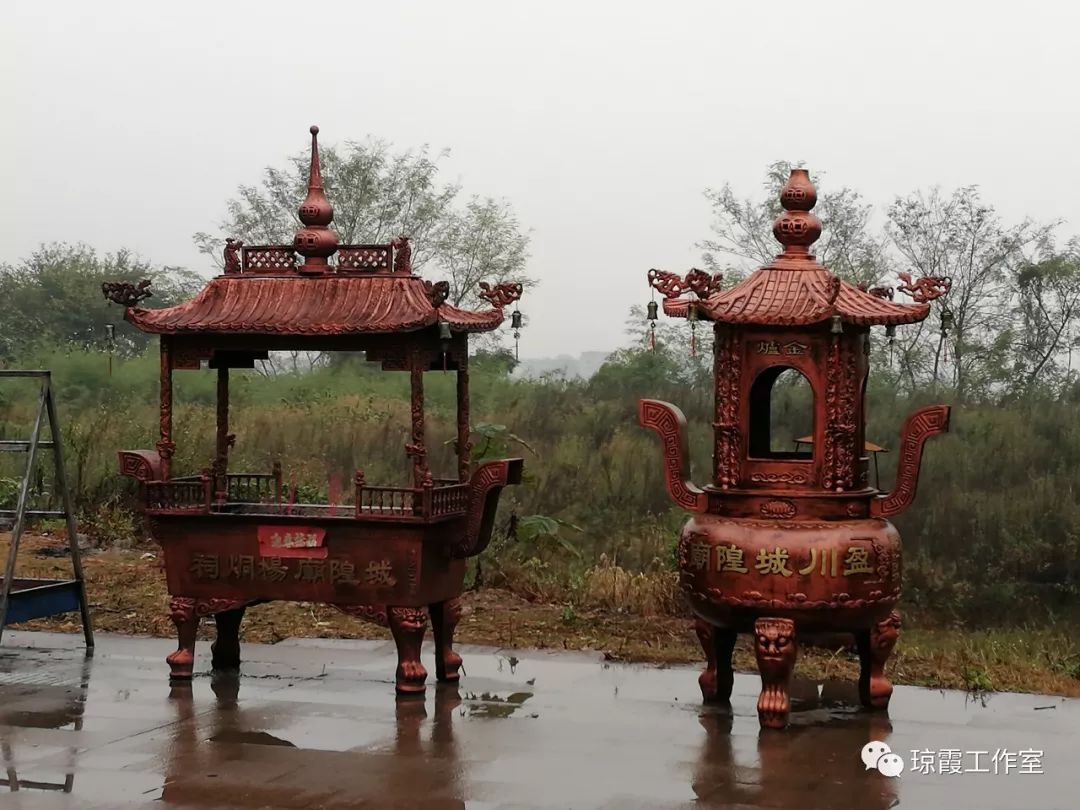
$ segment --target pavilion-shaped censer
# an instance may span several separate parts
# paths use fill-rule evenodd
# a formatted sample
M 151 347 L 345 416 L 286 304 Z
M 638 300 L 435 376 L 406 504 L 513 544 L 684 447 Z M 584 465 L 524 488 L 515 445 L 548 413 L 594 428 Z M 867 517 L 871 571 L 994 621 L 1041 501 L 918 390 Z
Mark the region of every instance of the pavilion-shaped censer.
M 869 365 L 869 328 L 921 322 L 929 313 L 929 302 L 948 291 L 949 279 L 928 277 L 900 286 L 916 300 L 912 305 L 894 302 L 888 289 L 865 290 L 845 282 L 817 262 L 808 249 L 821 235 L 821 221 L 811 213 L 817 194 L 805 170 L 796 169 L 779 195 L 784 211 L 772 229 L 784 252 L 727 291 L 701 270 L 682 277 L 653 269 L 649 283 L 664 295 L 665 314 L 714 323 L 715 422 L 712 484 L 701 489 L 688 480 L 684 414 L 672 404 L 651 400 L 640 401 L 640 423 L 661 435 L 668 493 L 676 503 L 694 514 L 682 530 L 678 549 L 681 583 L 697 617 L 696 628 L 708 661 L 699 681 L 706 701 L 729 699 L 732 687 L 731 655 L 738 632 L 752 633 L 763 686 L 757 708 L 763 726 L 785 727 L 790 709 L 788 686 L 796 656 L 796 635 L 841 631 L 854 633 L 861 665 L 860 696 L 867 707 L 886 708 L 893 690 L 883 668 L 897 640 L 900 620 L 895 610 L 901 587 L 901 545 L 898 533 L 886 518 L 907 509 L 915 495 L 924 441 L 947 430 L 950 410 L 944 405 L 927 406 L 911 414 L 903 427 L 895 489 L 886 495 L 869 485 L 864 400 Z M 793 451 L 770 435 L 773 387 L 782 373 L 793 370 L 804 377 L 813 394 L 813 440 Z
M 436 671 L 439 681 L 457 681 L 462 658 L 452 649 L 467 558 L 482 552 L 489 542 L 501 487 L 521 482 L 522 460 L 506 459 L 473 464 L 470 460 L 468 334 L 493 330 L 503 322 L 505 306 L 521 297 L 520 284 L 481 285 L 490 309 L 472 312 L 447 304 L 448 283 L 424 281 L 412 271 L 409 242 L 404 236 L 384 245 L 340 245 L 330 226 L 334 212 L 322 189 L 316 127 L 312 127 L 311 166 L 307 197 L 299 207 L 300 228 L 292 245 L 250 246 L 227 239 L 224 271 L 189 302 L 159 310 L 134 306 L 148 293 L 144 285 L 106 284 L 105 295 L 126 307 L 125 319 L 143 331 L 160 335 L 160 437 L 155 450 L 120 451 L 121 472 L 138 480 L 142 505 L 156 541 L 163 547 L 171 614 L 179 635 L 179 648 L 167 658 L 173 678 L 191 678 L 199 619 L 213 614 L 218 625 L 212 665 L 219 669 L 239 666 L 239 628 L 246 606 L 276 599 L 327 603 L 357 617 L 389 625 L 398 648 L 397 691 L 422 692 L 427 675 L 419 656 L 430 613 L 436 647 Z M 408 372 L 411 383 L 411 437 L 404 450 L 411 463 L 411 486 L 375 486 L 356 471 L 353 504 L 296 504 L 282 497 L 282 466 L 260 473 L 229 472 L 229 454 L 237 438 L 229 431 L 229 369 L 248 368 L 274 350 L 361 351 L 385 369 Z M 175 370 L 197 370 L 206 365 L 217 373 L 216 454 L 207 468 L 193 474 L 174 475 L 173 380 Z M 457 378 L 457 470 L 443 477 L 430 470 L 425 442 L 424 371 L 454 371 Z

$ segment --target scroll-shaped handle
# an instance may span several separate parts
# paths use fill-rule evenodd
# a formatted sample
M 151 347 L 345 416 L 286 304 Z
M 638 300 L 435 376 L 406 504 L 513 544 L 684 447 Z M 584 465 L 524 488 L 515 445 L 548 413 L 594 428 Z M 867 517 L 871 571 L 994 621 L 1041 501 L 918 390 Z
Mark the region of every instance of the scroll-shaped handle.
M 474 556 L 485 550 L 490 541 L 501 491 L 505 486 L 521 484 L 524 459 L 512 458 L 482 462 L 476 467 L 469 481 L 468 511 L 464 533 L 453 542 L 450 551 L 451 558 L 460 559 Z
M 889 493 L 878 497 L 871 501 L 871 515 L 875 517 L 887 517 L 904 511 L 914 500 L 920 473 L 923 448 L 927 439 L 948 431 L 951 408 L 945 405 L 932 405 L 915 411 L 907 419 L 902 430 L 900 452 L 894 489 Z
M 705 512 L 707 508 L 707 494 L 690 481 L 685 417 L 679 408 L 672 404 L 656 400 L 642 399 L 639 403 L 639 422 L 642 426 L 653 430 L 661 437 L 662 443 L 665 481 L 668 492 L 674 502 L 683 508 L 695 512 Z
M 140 482 L 155 481 L 162 481 L 162 460 L 159 452 L 148 450 L 123 450 L 118 453 L 120 475 L 131 477 Z

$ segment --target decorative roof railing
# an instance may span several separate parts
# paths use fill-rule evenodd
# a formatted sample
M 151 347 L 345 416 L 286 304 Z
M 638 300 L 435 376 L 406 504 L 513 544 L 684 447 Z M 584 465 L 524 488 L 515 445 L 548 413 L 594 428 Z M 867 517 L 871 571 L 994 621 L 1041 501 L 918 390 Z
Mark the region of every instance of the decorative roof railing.
M 372 273 L 411 272 L 411 268 L 395 268 L 395 250 L 392 244 L 339 245 L 328 266 L 329 271 L 339 273 Z M 299 272 L 298 254 L 292 245 L 273 245 L 269 246 L 244 246 L 240 248 L 241 254 L 238 271 L 229 272 L 227 264 L 226 274 L 256 275 L 291 274 Z
M 151 514 L 262 514 L 331 517 L 360 519 L 427 520 L 466 516 L 469 507 L 470 485 L 450 481 L 430 487 L 396 487 L 356 485 L 354 504 L 290 504 L 282 502 L 281 479 L 274 474 L 228 474 L 228 498 L 225 503 L 215 503 L 212 497 L 212 482 L 210 477 L 202 475 L 164 481 L 146 481 L 143 486 L 145 510 Z

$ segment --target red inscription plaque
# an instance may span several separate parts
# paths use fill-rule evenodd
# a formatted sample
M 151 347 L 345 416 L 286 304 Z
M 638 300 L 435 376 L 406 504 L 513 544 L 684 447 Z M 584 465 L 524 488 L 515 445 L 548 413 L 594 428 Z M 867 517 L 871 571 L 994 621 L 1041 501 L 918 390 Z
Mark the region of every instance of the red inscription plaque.
M 325 529 L 317 527 L 260 525 L 257 529 L 259 553 L 263 557 L 281 557 L 319 559 L 326 559 L 329 550 L 324 546 Z

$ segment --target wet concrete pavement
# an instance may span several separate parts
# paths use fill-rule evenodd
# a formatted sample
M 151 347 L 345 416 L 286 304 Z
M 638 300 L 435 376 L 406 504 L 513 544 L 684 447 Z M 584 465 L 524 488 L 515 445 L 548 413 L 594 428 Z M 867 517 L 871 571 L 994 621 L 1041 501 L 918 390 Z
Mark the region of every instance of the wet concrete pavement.
M 0 651 L 0 808 L 110 808 L 137 806 L 332 808 L 657 808 L 679 807 L 858 808 L 1073 808 L 1080 800 L 1080 700 L 1001 694 L 976 701 L 961 693 L 898 687 L 889 716 L 859 712 L 853 684 L 797 682 L 792 729 L 760 733 L 755 708 L 759 682 L 754 675 L 737 676 L 731 708 L 701 707 L 694 669 L 603 664 L 594 656 L 462 647 L 467 673 L 458 689 L 429 685 L 425 699 L 395 700 L 391 676 L 396 660 L 392 643 L 294 639 L 274 646 L 246 644 L 242 676 L 210 677 L 208 645 L 200 642 L 196 680 L 188 687 L 170 688 L 163 658 L 175 646 L 167 640 L 99 635 L 96 655 L 86 660 L 75 636 L 11 632 Z M 906 772 L 892 780 L 860 763 L 860 750 L 869 740 L 882 740 L 905 759 Z M 963 773 L 939 774 L 936 760 L 943 748 L 961 752 Z M 935 773 L 912 772 L 912 749 L 934 751 Z M 1021 761 L 1006 754 L 1040 750 L 1039 773 L 1021 773 Z

